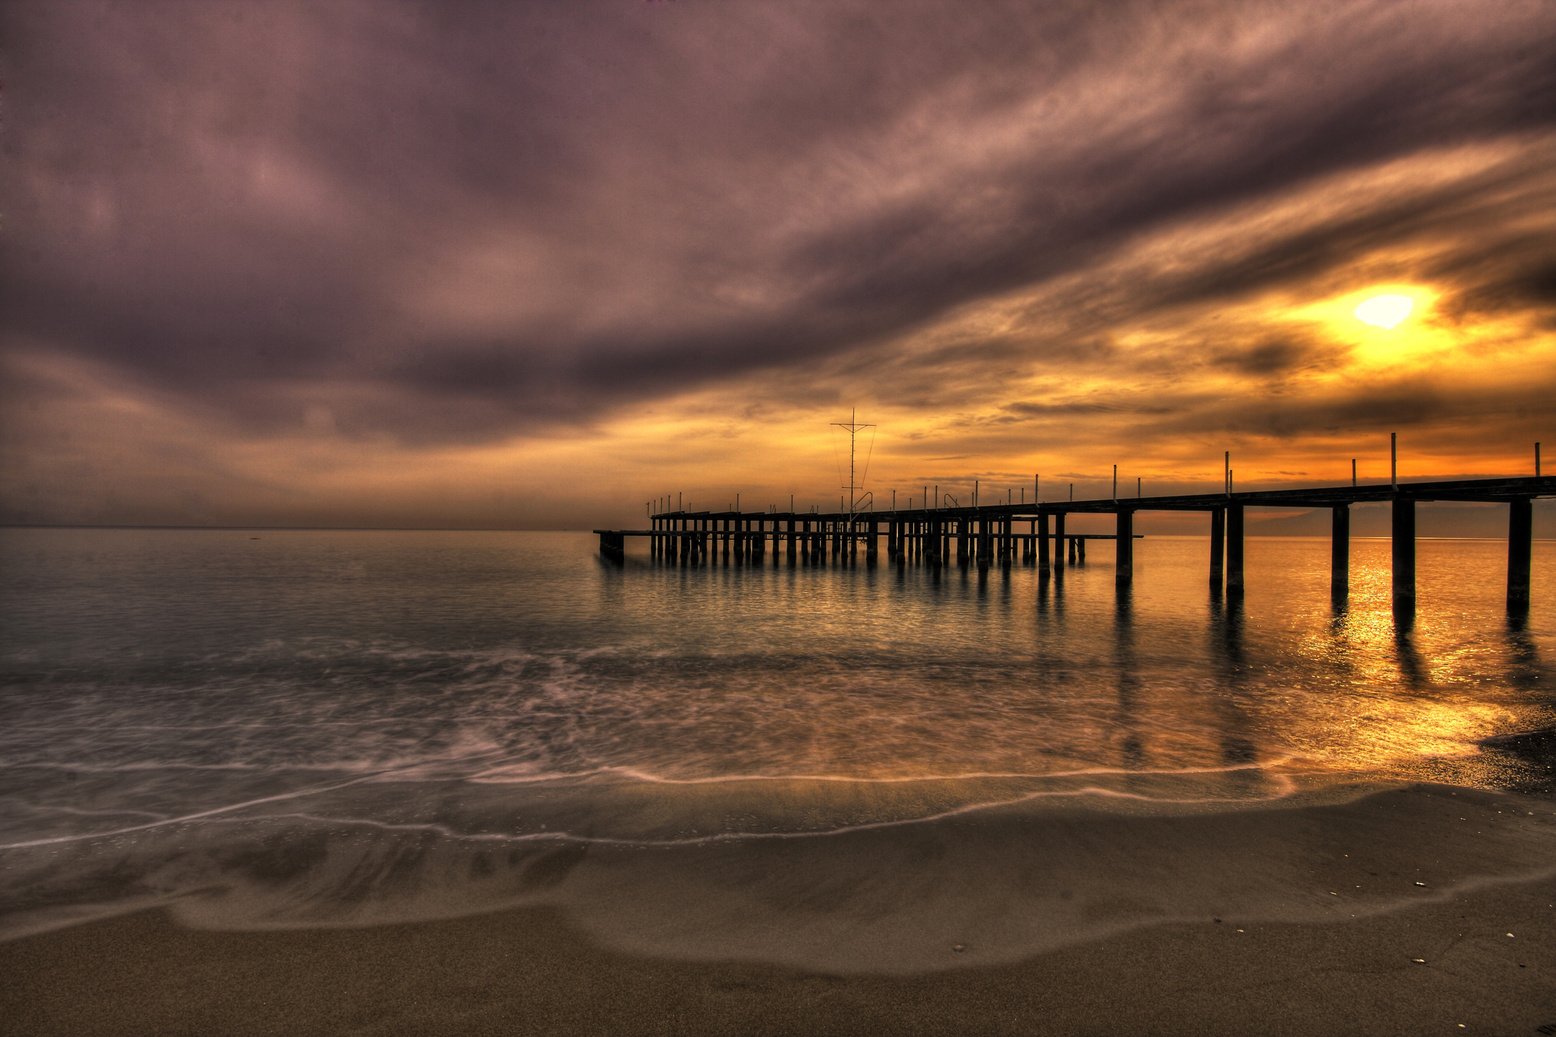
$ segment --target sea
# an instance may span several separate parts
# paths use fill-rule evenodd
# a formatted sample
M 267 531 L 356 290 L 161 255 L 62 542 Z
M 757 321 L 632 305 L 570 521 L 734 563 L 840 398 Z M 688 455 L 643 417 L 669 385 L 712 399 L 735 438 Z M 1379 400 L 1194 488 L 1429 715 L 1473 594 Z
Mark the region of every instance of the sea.
M 1532 609 L 1511 619 L 1504 604 L 1505 542 L 1421 539 L 1414 615 L 1391 608 L 1388 540 L 1355 539 L 1348 599 L 1331 600 L 1327 538 L 1249 538 L 1246 593 L 1234 599 L 1210 588 L 1206 538 L 1148 536 L 1136 543 L 1132 586 L 1117 587 L 1110 545 L 1093 541 L 1088 562 L 1043 579 L 1036 569 L 869 564 L 666 566 L 637 545 L 616 565 L 582 532 L 0 529 L 0 940 L 149 908 L 165 908 L 186 925 L 233 929 L 387 925 L 547 904 L 568 911 L 607 942 L 677 954 L 815 961 L 862 931 L 881 944 L 934 924 L 936 942 L 979 891 L 1008 881 L 1016 845 L 1028 878 L 1000 895 L 1054 917 L 1011 937 L 1007 956 L 1128 921 L 1131 909 L 1081 911 L 1069 892 L 1118 856 L 1116 834 L 1131 824 L 1131 856 L 1152 860 L 1136 900 L 1203 860 L 1159 833 L 1247 818 L 1417 786 L 1515 797 L 1550 793 L 1549 758 L 1519 747 L 1556 726 L 1556 542 L 1535 542 Z M 1001 836 L 1005 865 L 957 858 L 995 820 L 1048 825 L 1043 841 Z M 934 903 L 935 921 L 903 917 L 895 905 Z

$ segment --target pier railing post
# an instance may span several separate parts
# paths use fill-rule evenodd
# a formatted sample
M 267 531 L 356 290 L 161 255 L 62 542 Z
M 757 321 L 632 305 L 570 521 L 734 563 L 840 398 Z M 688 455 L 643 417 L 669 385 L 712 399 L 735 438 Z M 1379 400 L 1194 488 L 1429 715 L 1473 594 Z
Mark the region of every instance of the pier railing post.
M 1522 614 L 1528 610 L 1531 596 L 1532 524 L 1532 502 L 1530 498 L 1514 498 L 1510 503 L 1508 545 L 1507 606 L 1509 613 Z

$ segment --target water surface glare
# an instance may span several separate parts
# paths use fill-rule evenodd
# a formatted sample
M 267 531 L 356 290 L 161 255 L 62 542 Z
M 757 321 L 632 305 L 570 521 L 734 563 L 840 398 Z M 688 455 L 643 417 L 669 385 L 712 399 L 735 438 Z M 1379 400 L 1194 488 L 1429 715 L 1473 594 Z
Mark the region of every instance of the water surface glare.
M 1235 603 L 1209 593 L 1205 539 L 1150 537 L 1137 543 L 1133 590 L 1118 591 L 1108 545 L 1092 544 L 1089 563 L 1044 583 L 1034 569 L 819 568 L 658 566 L 638 554 L 618 568 L 596 558 L 594 538 L 584 534 L 12 529 L 0 532 L 5 577 L 0 646 L 0 935 L 16 935 L 145 904 L 177 904 L 186 920 L 214 926 L 348 924 L 445 915 L 589 889 L 575 854 L 734 846 L 745 870 L 782 859 L 779 842 L 912 829 L 990 814 L 1164 818 L 1275 810 L 1424 781 L 1493 793 L 1549 783 L 1543 763 L 1483 743 L 1488 737 L 1554 726 L 1549 659 L 1556 648 L 1556 543 L 1535 544 L 1533 611 L 1511 623 L 1503 606 L 1504 543 L 1422 540 L 1415 621 L 1403 627 L 1390 612 L 1387 540 L 1354 541 L 1349 604 L 1330 603 L 1327 539 L 1248 540 L 1246 597 Z

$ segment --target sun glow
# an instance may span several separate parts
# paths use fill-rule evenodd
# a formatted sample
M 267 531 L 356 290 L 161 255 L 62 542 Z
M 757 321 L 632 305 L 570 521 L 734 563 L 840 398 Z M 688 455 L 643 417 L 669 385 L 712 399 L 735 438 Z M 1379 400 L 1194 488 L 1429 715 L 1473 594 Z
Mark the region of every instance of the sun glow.
M 1372 296 L 1359 303 L 1353 310 L 1354 316 L 1363 323 L 1380 329 L 1392 330 L 1407 319 L 1414 308 L 1414 301 L 1410 296 L 1396 293 L 1390 293 Z

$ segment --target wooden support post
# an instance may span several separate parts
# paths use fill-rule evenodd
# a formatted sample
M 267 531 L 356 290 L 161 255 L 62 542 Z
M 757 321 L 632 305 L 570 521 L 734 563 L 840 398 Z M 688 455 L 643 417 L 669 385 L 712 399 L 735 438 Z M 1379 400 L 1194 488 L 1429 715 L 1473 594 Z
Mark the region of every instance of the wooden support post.
M 795 565 L 797 553 L 796 534 L 796 521 L 791 511 L 787 520 L 786 527 L 787 536 L 786 547 L 787 560 L 791 568 Z
M 1066 515 L 1065 511 L 1058 511 L 1055 516 L 1054 546 L 1055 550 L 1054 567 L 1054 574 L 1057 579 L 1062 579 L 1066 565 L 1065 560 L 1066 539 L 1065 535 Z
M 1210 556 L 1209 579 L 1210 586 L 1218 591 L 1224 586 L 1224 566 L 1226 513 L 1224 507 L 1211 508 Z
M 1332 506 L 1331 594 L 1333 601 L 1342 602 L 1348 597 L 1349 545 L 1350 535 L 1349 505 L 1341 504 Z
M 1049 515 L 1045 512 L 1041 512 L 1037 520 L 1037 540 L 1038 566 L 1040 577 L 1047 578 L 1051 575 L 1049 530 Z
M 1132 524 L 1133 512 L 1128 509 L 1120 509 L 1117 514 L 1116 537 L 1116 583 L 1126 585 L 1132 582 L 1132 553 L 1133 543 Z
M 1508 551 L 1507 591 L 1507 608 L 1510 613 L 1521 614 L 1528 611 L 1531 597 L 1532 545 L 1532 500 L 1524 496 L 1510 501 Z
M 1241 596 L 1244 590 L 1244 505 L 1237 503 L 1229 503 L 1226 507 L 1226 589 L 1229 596 Z
M 1415 603 L 1416 565 L 1415 523 L 1415 503 L 1414 498 L 1395 496 L 1392 506 L 1392 577 L 1393 603 L 1395 611 L 1413 611 Z
M 1068 564 L 1075 565 L 1079 563 L 1077 538 L 1072 536 L 1068 542 Z
M 878 520 L 872 515 L 867 521 L 866 561 L 868 566 L 873 567 L 878 563 L 878 539 L 879 535 Z

